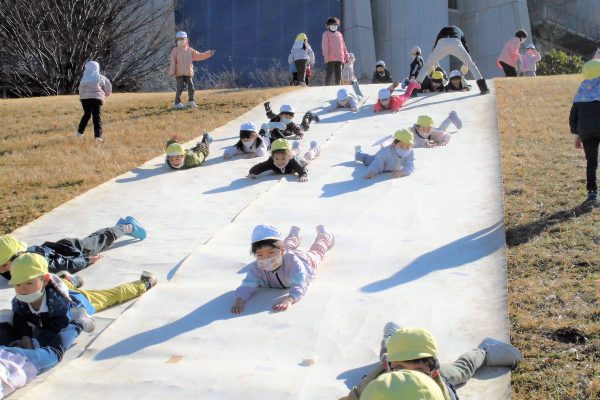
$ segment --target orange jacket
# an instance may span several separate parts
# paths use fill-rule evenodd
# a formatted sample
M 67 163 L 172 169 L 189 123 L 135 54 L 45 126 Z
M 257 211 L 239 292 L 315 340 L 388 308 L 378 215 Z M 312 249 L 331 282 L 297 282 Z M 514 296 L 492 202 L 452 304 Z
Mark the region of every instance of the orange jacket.
M 169 76 L 194 76 L 193 61 L 201 61 L 211 57 L 211 53 L 208 51 L 201 53 L 188 46 L 183 47 L 176 47 L 171 51 L 170 59 Z

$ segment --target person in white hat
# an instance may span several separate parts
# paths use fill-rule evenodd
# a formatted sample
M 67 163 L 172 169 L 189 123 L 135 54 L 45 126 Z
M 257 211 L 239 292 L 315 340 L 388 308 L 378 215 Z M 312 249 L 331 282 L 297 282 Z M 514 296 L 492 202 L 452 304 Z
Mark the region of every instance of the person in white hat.
M 411 49 L 410 54 L 413 58 L 413 60 L 410 65 L 409 81 L 415 80 L 424 64 L 424 61 L 421 55 L 422 52 L 420 46 L 415 46 Z M 405 84 L 408 85 L 408 83 Z
M 283 240 L 280 231 L 272 225 L 262 224 L 254 228 L 251 237 L 251 253 L 257 258 L 248 265 L 248 272 L 242 283 L 235 291 L 235 300 L 231 307 L 231 313 L 238 314 L 244 311 L 246 302 L 259 287 L 282 289 L 289 288 L 289 293 L 272 306 L 272 311 L 284 311 L 302 298 L 305 294 L 311 281 L 317 277 L 317 273 L 327 251 L 333 247 L 335 242 L 334 237 L 322 224 L 316 227 L 317 235 L 314 242 L 308 251 L 299 249 L 300 241 L 300 227 L 292 226 L 287 238 Z
M 282 125 L 278 126 L 276 131 L 273 131 L 264 133 L 272 141 L 279 139 L 285 139 L 293 136 L 297 139 L 303 138 L 304 132 L 308 131 L 312 122 L 319 122 L 319 117 L 309 111 L 304 114 L 300 126 L 292 121 L 295 115 L 295 108 L 290 104 L 281 104 L 279 114 L 275 114 L 272 110 L 269 102 L 267 100 L 264 104 L 266 115 L 270 120 L 270 123 L 282 123 Z M 274 124 L 268 126 L 273 128 Z
M 224 159 L 230 159 L 235 156 L 240 155 L 245 155 L 247 158 L 262 157 L 266 155 L 270 144 L 269 138 L 258 135 L 256 126 L 250 122 L 244 122 L 240 128 L 239 136 L 240 138 L 236 144 L 226 149 L 224 153 Z
M 197 106 L 194 100 L 194 91 L 193 78 L 194 74 L 193 61 L 200 61 L 205 60 L 213 56 L 215 52 L 213 49 L 202 53 L 192 49 L 189 45 L 188 37 L 186 32 L 179 31 L 176 35 L 177 46 L 171 52 L 170 57 L 169 76 L 176 78 L 177 82 L 176 94 L 173 108 L 180 109 L 186 108 L 181 102 L 181 94 L 185 86 L 187 86 L 188 92 L 188 107 L 195 108 Z
M 378 100 L 373 109 L 374 112 L 379 112 L 389 110 L 394 113 L 399 111 L 403 105 L 411 96 L 414 90 L 419 90 L 421 87 L 419 83 L 415 81 L 411 81 L 406 90 L 402 95 L 393 95 L 394 91 L 399 84 L 398 82 L 394 82 L 387 88 L 380 89 L 378 93 Z
M 378 83 L 393 83 L 393 80 L 391 74 L 385 67 L 385 62 L 382 60 L 378 60 L 375 66 L 375 70 L 373 74 L 371 83 L 375 84 Z
M 464 91 L 468 91 L 471 89 L 470 87 L 459 70 L 452 70 L 449 76 L 449 81 L 445 88 L 445 92 Z
M 541 59 L 541 55 L 536 49 L 535 44 L 529 44 L 526 48 L 525 54 L 520 56 L 520 71 L 522 76 L 531 77 L 536 77 L 537 64 Z

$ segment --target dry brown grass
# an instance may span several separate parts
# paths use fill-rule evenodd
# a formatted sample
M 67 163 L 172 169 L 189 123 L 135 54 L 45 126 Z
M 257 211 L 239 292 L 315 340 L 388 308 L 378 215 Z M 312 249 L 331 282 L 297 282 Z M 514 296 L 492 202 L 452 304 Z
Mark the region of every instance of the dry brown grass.
M 568 116 L 572 98 L 581 80 L 579 76 L 546 77 L 496 80 L 505 194 L 505 220 L 507 231 L 510 317 L 512 342 L 523 352 L 524 360 L 513 374 L 513 399 L 600 399 L 600 324 L 600 312 L 595 284 L 600 268 L 599 246 L 600 240 L 600 210 L 589 211 L 578 207 L 585 198 L 585 160 L 582 151 L 573 150 L 573 136 L 569 133 Z M 557 328 L 577 328 L 585 334 L 587 341 L 583 343 L 564 343 L 552 337 Z
M 174 93 L 118 94 L 110 96 L 103 111 L 105 142 L 100 144 L 94 142 L 91 120 L 83 139 L 76 139 L 75 134 L 82 113 L 78 96 L 65 96 L 25 99 L 0 100 L 0 119 L 2 126 L 0 137 L 0 233 L 7 233 L 95 186 L 123 173 L 162 153 L 165 140 L 176 132 L 186 140 L 190 140 L 227 122 L 269 98 L 292 89 L 285 87 L 280 88 L 253 90 L 217 90 L 197 92 L 198 110 L 175 111 L 171 109 Z

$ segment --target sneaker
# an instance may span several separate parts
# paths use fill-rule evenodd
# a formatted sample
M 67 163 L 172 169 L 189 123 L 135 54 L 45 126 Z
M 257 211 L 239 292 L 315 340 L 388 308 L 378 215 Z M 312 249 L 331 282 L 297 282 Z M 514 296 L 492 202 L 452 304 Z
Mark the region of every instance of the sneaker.
M 300 147 L 300 143 L 298 141 L 294 141 L 296 142 L 293 142 L 292 146 L 292 150 L 294 151 L 298 151 Z
M 95 137 L 94 139 L 95 141 L 100 143 L 104 142 L 103 138 L 101 137 Z
M 319 123 L 320 121 L 320 117 L 318 115 L 311 112 L 310 112 L 312 120 L 315 122 Z
M 450 121 L 454 124 L 457 129 L 461 129 L 462 127 L 462 120 L 461 120 L 456 112 L 457 111 L 451 111 L 449 115 L 449 117 Z
M 320 155 L 320 146 L 317 141 L 311 141 L 310 144 L 310 148 L 315 150 L 315 157 L 319 157 Z
M 396 323 L 392 321 L 386 323 L 383 329 L 383 338 L 388 338 L 392 336 L 395 332 L 401 329 L 401 326 Z
M 143 271 L 140 277 L 140 280 L 146 285 L 146 289 L 148 290 L 153 287 L 157 285 L 157 280 L 156 276 L 152 273 L 147 271 Z
M 88 314 L 85 308 L 81 307 L 76 307 L 71 310 L 72 316 L 72 320 L 80 325 L 81 325 L 83 332 L 90 333 L 94 331 L 96 326 L 96 320 Z
M 195 101 L 191 101 L 188 103 L 188 107 L 193 108 L 197 108 L 197 105 Z
M 598 191 L 590 190 L 588 193 L 587 197 L 583 204 L 586 205 L 590 205 L 595 207 L 599 207 L 600 205 L 600 201 Z
M 144 240 L 147 236 L 147 232 L 135 218 L 131 216 L 127 216 L 124 221 L 128 224 L 132 225 L 133 229 L 131 233 L 127 235 L 142 240 Z
M 312 115 L 310 112 L 306 112 L 302 119 L 302 120 L 301 124 L 300 124 L 303 130 L 305 131 L 309 130 L 310 126 L 310 122 L 312 121 Z
M 361 152 L 362 152 L 362 146 L 360 145 L 356 145 L 354 149 L 355 150 L 355 154 L 357 154 Z
M 77 289 L 82 287 L 84 283 L 84 281 L 82 277 L 71 274 L 67 271 L 59 271 L 56 275 L 62 279 L 67 281 L 69 282 Z
M 409 83 L 410 82 L 408 78 L 404 78 L 406 79 L 403 81 L 401 85 L 401 89 L 406 89 Z
M 270 102 L 268 101 L 263 104 L 264 108 L 267 113 L 271 111 L 272 111 L 270 104 Z
M 513 369 L 517 366 L 521 358 L 520 352 L 513 346 L 496 339 L 490 338 L 485 338 L 478 347 L 485 350 L 486 354 L 484 365 L 490 367 L 507 367 Z
M 201 143 L 204 143 L 208 148 L 211 143 L 212 143 L 213 139 L 212 135 L 211 135 L 207 132 L 206 131 L 203 135 Z
M 76 132 L 76 136 L 77 138 L 81 138 L 83 137 L 83 133 L 82 133 L 78 131 Z
M 388 363 L 387 354 L 387 347 L 390 337 L 397 331 L 402 328 L 394 322 L 390 321 L 384 326 L 383 333 L 380 350 L 380 360 L 383 365 L 387 367 L 387 361 Z
M 322 235 L 327 236 L 328 242 L 328 248 L 326 249 L 330 250 L 335 244 L 335 238 L 333 234 L 327 231 L 324 225 L 319 225 L 316 227 L 317 235 L 320 236 Z
M 288 236 L 297 237 L 299 238 L 299 233 L 300 235 L 301 228 L 297 226 L 292 226 L 288 235 Z
M 175 104 L 174 104 L 173 108 L 176 109 L 183 109 L 187 108 L 181 103 L 177 103 Z
M 357 80 L 356 79 L 352 81 L 352 85 L 355 93 L 356 94 L 360 97 L 364 97 L 364 96 L 359 86 L 359 84 Z M 316 119 L 317 122 L 320 122 L 318 121 L 320 120 Z M 317 115 L 316 117 L 318 118 Z

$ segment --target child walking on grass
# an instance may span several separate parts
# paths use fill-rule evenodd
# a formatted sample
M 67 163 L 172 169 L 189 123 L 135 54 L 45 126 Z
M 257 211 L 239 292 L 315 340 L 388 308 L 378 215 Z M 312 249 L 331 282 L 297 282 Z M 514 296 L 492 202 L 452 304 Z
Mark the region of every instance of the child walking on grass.
M 103 134 L 101 113 L 105 98 L 112 93 L 112 86 L 110 81 L 104 76 L 100 74 L 100 65 L 95 61 L 90 61 L 85 64 L 84 74 L 78 89 L 82 106 L 84 113 L 82 117 L 76 134 L 78 138 L 82 137 L 91 116 L 93 123 L 95 140 L 99 142 L 103 142 Z
M 209 148 L 213 138 L 209 133 L 204 133 L 201 142 L 198 142 L 195 147 L 187 150 L 179 143 L 180 139 L 178 135 L 174 135 L 166 144 L 166 156 L 165 161 L 168 166 L 173 169 L 188 169 L 200 166 L 205 162 L 209 154 Z
M 293 225 L 287 237 L 284 241 L 280 232 L 275 226 L 263 224 L 255 227 L 252 233 L 251 242 L 251 252 L 257 259 L 250 264 L 247 275 L 235 292 L 235 300 L 231 308 L 231 313 L 238 314 L 243 312 L 246 303 L 258 287 L 282 289 L 289 288 L 290 290 L 288 294 L 272 306 L 273 311 L 284 311 L 297 302 L 305 295 L 311 281 L 317 277 L 318 268 L 325 257 L 325 253 L 334 246 L 334 236 L 322 224 L 316 227 L 317 237 L 308 251 L 299 249 L 300 241 L 299 235 L 300 228 Z
M 320 155 L 320 145 L 315 141 L 310 142 L 310 149 L 302 156 L 298 156 L 299 150 L 299 143 L 295 141 L 293 149 L 287 139 L 277 139 L 272 143 L 271 148 L 272 154 L 269 159 L 256 165 L 251 168 L 247 177 L 251 178 L 255 178 L 264 171 L 272 171 L 279 174 L 298 174 L 298 180 L 305 183 L 308 179 L 306 167 L 309 163 Z
M 587 161 L 586 172 L 587 190 L 588 194 L 584 204 L 596 207 L 600 206 L 598 191 L 596 172 L 598 165 L 598 149 L 600 145 L 600 59 L 594 59 L 584 64 L 583 69 L 584 80 L 580 85 L 578 90 L 574 98 L 570 113 L 569 122 L 571 133 L 576 135 L 575 140 L 575 149 L 583 149 Z
M 398 178 L 408 176 L 414 172 L 414 154 L 412 147 L 414 140 L 412 132 L 406 129 L 402 129 L 394 132 L 394 140 L 392 144 L 382 148 L 374 155 L 363 153 L 360 146 L 355 146 L 355 160 L 364 163 L 368 167 L 368 172 L 363 179 L 370 179 L 384 172 L 392 172 L 392 178 Z
M 262 157 L 267 154 L 267 150 L 270 145 L 268 138 L 260 136 L 257 132 L 256 126 L 250 122 L 244 122 L 240 128 L 240 139 L 235 145 L 226 149 L 224 153 L 224 159 L 230 159 L 235 156 L 240 155 L 245 155 L 247 158 Z
M 181 102 L 181 95 L 185 86 L 187 86 L 188 92 L 188 107 L 195 108 L 197 106 L 194 100 L 194 91 L 193 79 L 194 73 L 193 62 L 205 60 L 213 56 L 215 51 L 211 50 L 201 53 L 195 50 L 190 47 L 186 32 L 177 32 L 176 37 L 177 46 L 171 51 L 170 57 L 169 76 L 175 77 L 177 82 L 175 99 L 174 104 L 174 109 L 184 109 L 185 107 Z

